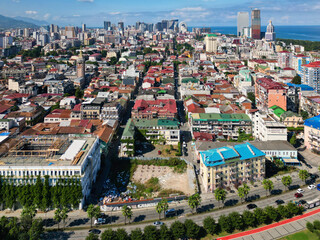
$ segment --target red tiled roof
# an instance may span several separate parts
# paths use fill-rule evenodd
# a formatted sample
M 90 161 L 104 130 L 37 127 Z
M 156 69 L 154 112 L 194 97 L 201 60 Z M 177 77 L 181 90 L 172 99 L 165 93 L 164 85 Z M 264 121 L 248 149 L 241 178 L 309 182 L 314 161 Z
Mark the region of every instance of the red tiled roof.
M 312 62 L 308 64 L 302 65 L 302 66 L 306 67 L 310 68 L 308 67 L 313 68 L 319 68 L 320 66 L 320 61 L 315 61 L 317 62 Z

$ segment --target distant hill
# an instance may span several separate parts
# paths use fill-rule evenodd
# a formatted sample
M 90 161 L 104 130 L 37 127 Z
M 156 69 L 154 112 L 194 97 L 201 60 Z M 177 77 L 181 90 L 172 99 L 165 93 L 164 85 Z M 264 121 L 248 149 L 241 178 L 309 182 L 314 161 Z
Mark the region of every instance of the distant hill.
M 49 25 L 49 23 L 45 21 L 41 20 L 38 20 L 26 17 L 16 17 L 13 19 L 23 21 L 29 23 L 36 24 L 34 25 L 40 26 Z
M 0 29 L 18 28 L 34 28 L 38 27 L 38 25 L 28 22 L 23 21 L 21 20 L 17 20 L 13 18 L 2 16 L 4 15 L 0 15 Z

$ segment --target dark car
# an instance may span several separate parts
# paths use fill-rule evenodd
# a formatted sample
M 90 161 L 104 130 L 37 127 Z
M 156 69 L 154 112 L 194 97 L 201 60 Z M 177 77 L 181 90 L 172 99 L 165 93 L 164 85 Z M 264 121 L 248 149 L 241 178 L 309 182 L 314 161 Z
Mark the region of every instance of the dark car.
M 87 232 L 95 234 L 100 234 L 101 232 L 101 230 L 97 229 L 91 229 Z
M 254 204 L 248 204 L 247 207 L 249 210 L 252 209 L 256 208 L 258 206 Z
M 274 202 L 278 205 L 284 204 L 284 201 L 279 199 Z
M 303 197 L 303 194 L 301 193 L 296 193 L 293 195 L 297 198 Z

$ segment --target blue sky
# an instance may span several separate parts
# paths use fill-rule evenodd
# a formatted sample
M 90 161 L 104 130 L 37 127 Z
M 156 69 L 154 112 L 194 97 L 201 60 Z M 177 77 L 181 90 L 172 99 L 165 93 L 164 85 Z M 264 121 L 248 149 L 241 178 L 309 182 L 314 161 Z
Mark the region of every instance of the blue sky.
M 188 26 L 236 26 L 236 15 L 238 11 L 249 11 L 251 6 L 261 9 L 262 25 L 266 25 L 270 19 L 276 25 L 320 25 L 320 0 L 205 0 L 99 0 L 0 0 L 1 3 L 0 14 L 10 17 L 27 17 L 39 20 L 44 20 L 50 23 L 58 24 L 62 26 L 69 25 L 80 25 L 85 22 L 89 27 L 98 27 L 103 25 L 103 21 L 108 20 L 112 22 L 124 21 L 126 25 L 133 24 L 137 21 L 142 21 L 150 23 L 154 23 L 163 19 L 178 19 L 186 22 Z

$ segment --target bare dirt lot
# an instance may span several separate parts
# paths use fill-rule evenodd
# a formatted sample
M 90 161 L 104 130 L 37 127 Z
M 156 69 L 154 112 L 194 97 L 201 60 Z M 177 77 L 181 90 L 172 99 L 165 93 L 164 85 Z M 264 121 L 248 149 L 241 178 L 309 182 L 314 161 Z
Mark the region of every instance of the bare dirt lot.
M 165 166 L 156 166 L 138 165 L 132 180 L 135 182 L 145 183 L 153 177 L 158 178 L 162 189 L 172 189 L 183 192 L 187 195 L 190 195 L 194 193 L 194 186 L 192 178 L 192 171 L 188 168 L 186 172 L 181 174 L 174 172 L 172 168 Z

